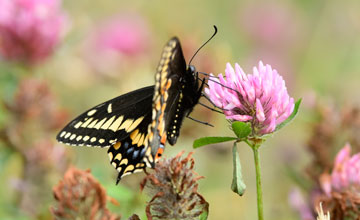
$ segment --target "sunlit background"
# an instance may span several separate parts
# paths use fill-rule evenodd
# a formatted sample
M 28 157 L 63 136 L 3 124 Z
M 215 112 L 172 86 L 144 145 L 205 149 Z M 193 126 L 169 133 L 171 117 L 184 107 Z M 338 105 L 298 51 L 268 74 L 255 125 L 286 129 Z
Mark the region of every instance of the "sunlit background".
M 141 173 L 125 177 L 119 185 L 115 185 L 117 173 L 109 163 L 105 149 L 65 146 L 55 142 L 56 133 L 75 116 L 100 103 L 122 94 L 154 83 L 154 76 L 163 46 L 171 37 L 176 36 L 180 39 L 187 63 L 198 48 L 213 34 L 213 25 L 218 26 L 218 34 L 194 58 L 193 63 L 199 71 L 216 74 L 223 73 L 227 62 L 240 64 L 246 73 L 250 73 L 260 60 L 271 65 L 284 77 L 289 94 L 296 100 L 302 97 L 303 101 L 298 117 L 289 125 L 268 139 L 261 149 L 262 177 L 265 215 L 266 219 L 300 219 L 299 215 L 289 203 L 289 193 L 298 185 L 292 173 L 297 172 L 303 174 L 314 156 L 307 150 L 307 142 L 312 133 L 312 126 L 318 118 L 315 110 L 318 105 L 326 105 L 341 111 L 345 106 L 359 106 L 360 61 L 360 2 L 356 0 L 340 1 L 280 1 L 192 1 L 188 0 L 178 1 L 139 0 L 133 1 L 104 0 L 100 1 L 64 0 L 61 5 L 62 19 L 58 42 L 51 53 L 35 61 L 27 58 L 21 62 L 5 56 L 0 57 L 0 89 L 2 105 L 0 109 L 0 125 L 2 138 L 0 144 L 0 219 L 51 219 L 50 207 L 55 205 L 51 188 L 60 181 L 67 166 L 73 165 L 81 169 L 90 169 L 106 190 L 109 196 L 117 200 L 119 205 L 109 204 L 110 210 L 126 219 L 135 212 L 145 220 L 145 208 L 148 197 L 140 191 L 139 183 L 145 175 Z M 206 178 L 199 181 L 200 187 L 199 191 L 210 204 L 209 219 L 234 219 L 251 220 L 257 218 L 256 200 L 255 171 L 251 149 L 243 144 L 239 144 L 240 157 L 247 189 L 242 198 L 231 191 L 232 169 L 231 143 L 207 146 L 194 150 L 191 145 L 195 139 L 205 136 L 221 136 L 232 135 L 224 116 L 197 105 L 191 115 L 193 118 L 213 124 L 214 128 L 185 119 L 176 146 L 167 146 L 164 157 L 175 156 L 179 151 L 194 152 L 196 172 Z M 345 141 L 339 143 L 335 152 L 345 145 Z M 46 94 L 38 98 L 37 91 L 42 91 Z M 26 119 L 19 118 L 22 112 L 26 112 Z M 5 13 L 0 7 L 0 19 Z M 0 39 L 0 47 L 5 45 L 5 41 Z M 21 147 L 10 147 L 8 142 Z M 205 99 L 201 99 L 202 103 L 210 105 Z

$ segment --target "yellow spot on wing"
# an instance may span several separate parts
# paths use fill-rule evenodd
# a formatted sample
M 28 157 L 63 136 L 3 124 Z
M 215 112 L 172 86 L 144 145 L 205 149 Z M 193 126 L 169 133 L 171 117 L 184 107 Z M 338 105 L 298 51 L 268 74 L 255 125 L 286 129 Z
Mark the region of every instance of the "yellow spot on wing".
M 112 162 L 113 156 L 112 152 L 109 152 L 108 154 L 110 162 L 111 160 Z
M 120 174 L 120 171 L 121 173 L 122 167 L 118 167 L 117 170 Z
M 101 144 L 105 142 L 105 139 L 100 139 L 99 142 Z
M 164 131 L 164 127 L 165 127 L 163 122 L 160 122 L 159 124 L 158 131 L 159 129 L 159 134 L 162 134 Z
M 116 116 L 113 116 L 113 117 L 109 119 L 106 123 L 101 126 L 101 129 L 108 129 L 109 128 L 111 124 L 114 120 Z
M 97 138 L 96 137 L 92 137 L 90 141 L 91 142 L 95 142 Z
M 125 131 L 129 131 L 128 132 L 133 130 L 141 123 L 144 118 L 145 117 L 141 117 L 139 118 L 132 123 L 132 125 Z
M 149 146 L 146 151 L 145 155 L 149 157 L 151 156 L 151 149 Z
M 79 135 L 76 139 L 76 141 L 80 141 L 82 138 L 81 134 L 80 137 Z
M 128 159 L 124 158 L 123 161 L 122 159 L 119 165 L 125 164 L 126 166 L 128 163 Z
M 89 124 L 93 119 L 94 118 L 90 118 L 86 120 L 81 126 L 82 127 L 87 127 Z
M 119 131 L 121 129 L 125 129 L 126 130 L 130 127 L 133 122 L 133 120 L 132 119 L 128 119 L 120 126 Z
M 70 132 L 66 134 L 64 138 L 67 138 L 65 139 L 70 138 L 68 137 L 72 134 Z
M 115 120 L 113 124 L 108 128 L 112 130 L 115 132 L 117 131 L 123 119 L 123 116 L 121 116 Z
M 139 139 L 140 139 L 142 134 L 140 133 L 139 132 L 135 138 L 132 143 L 133 145 L 138 144 Z
M 68 132 L 63 131 L 60 135 L 60 137 L 62 137 Z
M 114 160 L 116 160 L 116 159 L 120 161 L 122 159 L 122 155 L 119 153 L 115 156 Z
M 124 171 L 124 173 L 130 172 L 134 170 L 134 165 L 130 165 L 126 167 Z
M 82 124 L 84 122 L 79 121 L 74 127 L 74 128 L 78 129 Z
M 168 90 L 170 88 L 172 81 L 170 78 L 167 82 L 165 89 Z
M 91 110 L 86 114 L 89 116 L 91 116 L 96 113 L 97 110 L 95 109 Z
M 118 142 L 113 146 L 115 150 L 118 150 L 120 148 L 121 144 L 121 142 Z
M 161 104 L 159 100 L 157 103 L 156 101 L 155 108 L 158 112 L 159 111 L 161 107 Z
M 74 138 L 78 135 L 75 134 L 72 134 L 70 138 L 70 140 L 76 139 Z
M 99 120 L 94 120 L 91 124 L 86 127 L 88 128 L 93 128 L 97 122 Z
M 143 145 L 144 140 L 145 136 L 144 134 L 142 135 L 141 136 L 141 137 L 138 142 L 137 144 L 139 148 L 142 144 Z
M 107 108 L 107 112 L 110 113 L 112 112 L 112 103 L 110 103 Z
M 165 88 L 165 84 L 168 82 L 166 80 L 162 80 L 161 84 L 161 88 Z
M 112 164 L 112 167 L 113 165 L 116 169 L 117 165 L 115 162 L 110 163 Z
M 144 140 L 143 144 L 145 148 L 148 146 L 148 139 L 149 135 L 146 135 L 144 139 Z
M 152 141 L 153 137 L 153 133 L 151 132 L 148 136 L 149 141 Z
M 134 139 L 138 133 L 139 131 L 139 129 L 137 129 L 131 133 L 130 136 L 130 137 L 133 141 Z
M 86 136 L 82 139 L 85 141 L 89 140 L 91 138 L 88 136 Z
M 104 122 L 105 122 L 107 118 L 105 118 L 103 119 L 94 126 L 95 129 L 99 129 Z

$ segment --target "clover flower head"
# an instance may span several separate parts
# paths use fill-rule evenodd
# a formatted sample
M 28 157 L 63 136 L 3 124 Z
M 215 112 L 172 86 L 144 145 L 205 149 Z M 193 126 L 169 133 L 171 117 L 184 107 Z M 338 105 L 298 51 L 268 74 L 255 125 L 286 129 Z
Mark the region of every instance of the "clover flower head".
M 351 151 L 351 148 L 349 144 L 346 144 L 338 153 L 336 157 L 334 167 L 331 176 L 331 185 L 333 190 L 338 191 L 343 191 L 348 188 L 354 188 L 359 189 L 360 185 L 360 152 L 352 156 L 350 155 Z
M 127 14 L 122 14 L 110 19 L 98 28 L 94 37 L 95 45 L 96 49 L 100 52 L 110 51 L 125 55 L 131 56 L 138 55 L 146 51 L 148 44 L 149 46 L 150 32 L 148 26 L 144 19 L 139 15 L 132 13 Z
M 50 55 L 54 51 L 55 47 L 59 42 L 65 25 L 66 18 L 60 7 L 61 0 L 0 0 L 0 55 L 3 59 L 7 60 L 24 62 L 29 64 L 33 64 L 43 60 Z
M 203 197 L 198 191 L 198 180 L 203 177 L 194 172 L 194 165 L 195 161 L 192 157 L 192 153 L 189 153 L 187 157 L 182 158 L 183 151 L 178 154 L 178 155 L 172 158 L 162 160 L 156 165 L 155 172 L 146 176 L 141 184 L 141 188 L 146 190 L 147 192 L 152 198 L 148 203 L 146 210 L 146 214 L 149 219 L 199 219 L 199 216 L 204 212 L 208 212 L 209 205 Z
M 222 108 L 227 119 L 235 121 L 250 122 L 252 126 L 254 135 L 262 135 L 274 132 L 277 126 L 290 116 L 294 109 L 294 99 L 290 97 L 285 86 L 285 82 L 278 72 L 269 65 L 264 65 L 260 60 L 258 67 L 253 67 L 253 74 L 246 74 L 236 62 L 235 69 L 228 63 L 225 70 L 225 77 L 221 74 L 216 78 L 212 76 L 208 82 L 209 87 L 204 90 L 211 100 L 217 107 Z

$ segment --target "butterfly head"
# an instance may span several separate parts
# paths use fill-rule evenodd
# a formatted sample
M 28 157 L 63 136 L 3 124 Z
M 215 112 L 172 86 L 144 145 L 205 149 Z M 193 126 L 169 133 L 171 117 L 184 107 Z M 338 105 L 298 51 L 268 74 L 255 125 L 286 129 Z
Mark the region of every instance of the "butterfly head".
M 193 75 L 196 73 L 196 69 L 194 65 L 189 65 L 187 71 Z

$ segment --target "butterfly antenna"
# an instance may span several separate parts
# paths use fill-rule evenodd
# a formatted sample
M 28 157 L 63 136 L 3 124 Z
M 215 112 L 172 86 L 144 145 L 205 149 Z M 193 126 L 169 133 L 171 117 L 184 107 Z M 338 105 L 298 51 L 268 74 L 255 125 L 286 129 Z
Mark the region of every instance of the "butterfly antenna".
M 198 73 L 202 74 L 207 77 L 210 78 L 210 77 L 215 78 L 219 78 L 217 76 L 211 75 L 207 73 L 198 71 Z
M 228 111 L 230 110 L 226 109 L 216 106 L 206 94 L 202 93 L 201 96 L 203 97 L 208 101 L 216 108 L 221 109 L 223 111 Z
M 212 124 L 198 120 L 193 118 L 189 116 L 185 116 L 188 118 L 192 120 L 201 124 L 208 125 L 206 126 L 214 127 Z
M 218 113 L 222 114 L 224 113 L 220 111 L 210 107 L 202 103 L 199 102 L 197 103 L 204 107 L 210 110 Z
M 190 66 L 192 61 L 197 54 L 210 40 L 216 35 L 217 31 L 217 27 L 215 25 L 213 26 L 215 30 L 214 31 L 213 35 L 198 49 L 194 54 L 190 60 L 189 65 Z

